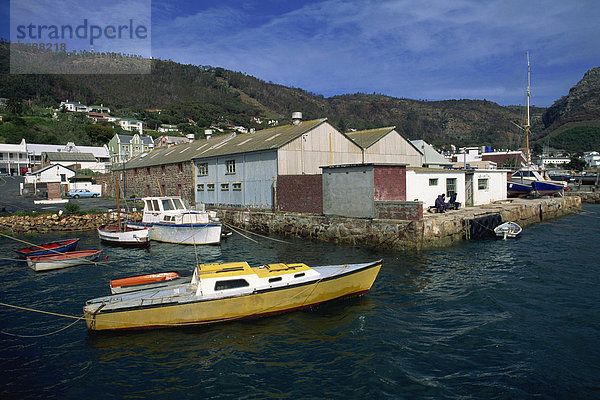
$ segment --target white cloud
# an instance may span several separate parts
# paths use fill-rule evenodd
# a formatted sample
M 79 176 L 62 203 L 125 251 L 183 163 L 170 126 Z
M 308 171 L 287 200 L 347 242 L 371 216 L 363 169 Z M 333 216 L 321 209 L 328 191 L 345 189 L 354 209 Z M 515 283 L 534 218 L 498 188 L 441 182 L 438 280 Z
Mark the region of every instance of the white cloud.
M 356 91 L 366 87 L 374 91 L 402 97 L 421 98 L 459 98 L 469 94 L 503 103 L 515 103 L 509 97 L 523 82 L 518 78 L 524 69 L 524 51 L 529 50 L 536 62 L 537 78 L 547 93 L 539 95 L 547 105 L 563 94 L 551 93 L 551 86 L 543 82 L 545 68 L 578 68 L 575 74 L 582 74 L 600 59 L 600 47 L 595 42 L 600 35 L 599 8 L 595 1 L 564 2 L 548 1 L 543 4 L 511 0 L 481 1 L 462 0 L 450 2 L 446 0 L 412 1 L 407 0 L 363 1 L 323 0 L 272 16 L 268 9 L 257 13 L 257 9 L 217 6 L 155 25 L 154 52 L 159 56 L 189 63 L 214 65 L 242 71 L 266 79 L 330 95 Z

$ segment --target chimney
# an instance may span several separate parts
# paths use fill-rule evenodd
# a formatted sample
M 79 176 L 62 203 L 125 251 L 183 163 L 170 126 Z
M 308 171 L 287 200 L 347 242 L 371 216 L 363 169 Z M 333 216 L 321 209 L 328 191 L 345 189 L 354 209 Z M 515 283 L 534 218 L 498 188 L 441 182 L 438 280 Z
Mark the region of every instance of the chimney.
M 302 113 L 300 112 L 293 112 L 292 115 L 292 123 L 293 125 L 297 125 L 301 123 L 302 119 Z
M 211 137 L 213 133 L 213 130 L 211 129 L 206 129 L 204 132 L 206 139 L 207 140 L 209 140 Z
M 195 137 L 196 136 L 192 133 L 188 134 L 187 133 L 186 137 L 190 143 L 194 141 Z

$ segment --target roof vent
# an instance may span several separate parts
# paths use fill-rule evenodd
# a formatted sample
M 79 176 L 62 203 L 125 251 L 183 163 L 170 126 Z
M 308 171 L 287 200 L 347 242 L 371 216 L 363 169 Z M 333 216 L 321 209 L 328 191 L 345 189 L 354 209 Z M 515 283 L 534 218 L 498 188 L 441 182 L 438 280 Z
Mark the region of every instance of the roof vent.
M 190 143 L 194 141 L 195 137 L 196 136 L 192 133 L 188 134 L 187 133 L 186 137 Z
M 204 132 L 206 138 L 208 141 L 211 137 L 213 133 L 213 130 L 211 129 L 206 129 Z
M 293 112 L 292 115 L 292 124 L 295 125 L 299 125 L 302 120 L 302 113 L 300 112 Z

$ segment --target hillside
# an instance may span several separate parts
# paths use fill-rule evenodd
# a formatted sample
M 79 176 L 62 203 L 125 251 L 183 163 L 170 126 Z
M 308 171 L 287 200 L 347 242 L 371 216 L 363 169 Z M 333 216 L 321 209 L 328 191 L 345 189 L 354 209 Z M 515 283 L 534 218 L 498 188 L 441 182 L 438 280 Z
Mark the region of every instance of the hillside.
M 0 43 L 0 97 L 32 100 L 35 105 L 54 106 L 67 99 L 88 104 L 102 104 L 110 106 L 119 115 L 143 119 L 151 126 L 162 123 L 176 124 L 193 120 L 202 128 L 217 122 L 228 122 L 258 129 L 265 127 L 253 121 L 252 117 L 287 121 L 293 111 L 301 111 L 306 119 L 325 117 L 342 130 L 370 128 L 393 125 L 409 139 L 424 139 L 439 146 L 450 145 L 489 145 L 502 148 L 517 148 L 523 145 L 523 134 L 510 121 L 521 121 L 518 107 L 503 107 L 493 102 L 473 100 L 423 101 L 398 98 L 377 94 L 349 94 L 326 98 L 300 89 L 266 82 L 251 76 L 217 67 L 184 65 L 170 61 L 152 60 L 152 73 L 145 75 L 90 75 L 82 74 L 28 75 L 8 75 L 8 43 Z M 534 116 L 534 132 L 542 130 L 541 117 L 542 109 L 535 109 Z M 160 109 L 161 113 L 146 111 L 149 109 Z M 95 62 L 84 59 L 77 62 Z
M 558 100 L 544 113 L 543 120 L 545 127 L 538 137 L 538 142 L 543 141 L 553 147 L 575 152 L 582 152 L 588 150 L 600 150 L 600 66 L 589 70 L 579 82 L 570 89 L 569 93 Z

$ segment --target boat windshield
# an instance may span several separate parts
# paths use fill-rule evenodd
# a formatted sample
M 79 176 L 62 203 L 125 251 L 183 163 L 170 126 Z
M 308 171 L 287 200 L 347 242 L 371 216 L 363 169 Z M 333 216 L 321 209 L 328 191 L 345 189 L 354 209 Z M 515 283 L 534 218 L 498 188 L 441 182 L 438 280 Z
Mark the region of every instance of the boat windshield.
M 173 210 L 175 209 L 171 200 L 172 199 L 163 199 L 162 202 L 163 210 L 166 211 Z
M 182 203 L 181 199 L 177 198 L 173 199 L 173 200 L 176 209 L 185 209 L 185 207 Z
M 150 200 L 146 200 L 146 208 L 150 211 L 154 211 L 152 204 L 152 201 Z

